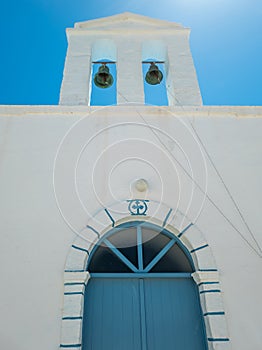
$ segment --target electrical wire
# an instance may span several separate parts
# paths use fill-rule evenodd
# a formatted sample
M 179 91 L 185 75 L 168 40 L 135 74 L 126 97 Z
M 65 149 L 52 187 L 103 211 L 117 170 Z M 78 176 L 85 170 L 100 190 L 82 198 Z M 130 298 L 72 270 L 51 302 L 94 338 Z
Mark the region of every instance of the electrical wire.
M 229 189 L 211 157 L 199 135 L 196 130 L 192 122 L 189 120 L 191 126 L 196 136 L 204 150 L 208 158 L 216 173 L 224 187 L 226 192 L 231 200 L 237 211 L 240 216 L 243 223 L 250 234 L 257 247 L 259 251 L 258 255 L 262 258 L 262 250 L 255 236 L 244 217 L 232 194 Z M 178 99 L 174 96 L 169 92 L 173 98 L 177 101 L 178 104 L 182 109 L 184 112 L 185 110 L 183 106 Z M 237 231 L 246 242 L 248 242 L 247 240 L 239 230 L 235 228 Z
M 230 197 L 240 216 L 244 224 L 248 229 L 259 250 L 259 251 L 250 243 L 244 235 L 232 222 L 223 212 L 210 196 L 209 196 L 195 180 L 191 175 L 176 158 L 173 154 L 168 148 L 162 141 L 161 139 L 155 131 L 146 120 L 138 110 L 136 110 L 137 113 L 144 122 L 155 136 L 157 139 L 165 149 L 179 165 L 185 173 L 202 193 L 203 193 L 210 202 L 218 211 L 223 217 L 240 236 L 251 249 L 262 259 L 262 251 L 260 247 L 251 230 L 247 224 L 241 212 L 228 188 L 225 183 L 222 177 L 219 173 L 215 166 L 215 165 L 207 151 L 204 145 L 192 124 L 191 120 L 190 122 L 191 126 L 202 146 L 207 156 L 219 177 L 225 187 L 226 191 Z M 184 107 L 180 103 L 176 97 L 171 95 L 177 102 L 184 112 L 185 111 Z M 122 96 L 127 103 L 130 103 L 127 99 L 123 94 L 118 91 L 118 94 Z

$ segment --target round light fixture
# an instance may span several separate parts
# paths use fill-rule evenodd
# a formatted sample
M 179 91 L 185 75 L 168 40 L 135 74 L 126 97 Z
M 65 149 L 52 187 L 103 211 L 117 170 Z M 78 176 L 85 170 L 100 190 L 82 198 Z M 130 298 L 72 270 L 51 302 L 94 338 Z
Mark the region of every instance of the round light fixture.
M 141 192 L 145 192 L 148 188 L 148 184 L 146 180 L 144 179 L 138 179 L 135 183 L 135 187 L 137 191 Z

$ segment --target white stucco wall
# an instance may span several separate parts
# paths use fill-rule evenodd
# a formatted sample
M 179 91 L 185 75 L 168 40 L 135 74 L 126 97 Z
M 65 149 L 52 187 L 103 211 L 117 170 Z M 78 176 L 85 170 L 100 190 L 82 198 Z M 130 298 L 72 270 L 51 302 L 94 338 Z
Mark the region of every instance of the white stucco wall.
M 261 135 L 262 107 L 199 107 L 170 108 L 124 106 L 102 108 L 78 107 L 15 107 L 1 106 L 0 113 L 1 152 L 0 157 L 0 181 L 1 242 L 0 249 L 1 289 L 0 308 L 1 312 L 0 337 L 1 348 L 25 350 L 57 350 L 60 343 L 60 332 L 63 301 L 63 275 L 67 254 L 77 234 L 81 234 L 90 217 L 95 215 L 100 209 L 140 195 L 131 186 L 137 178 L 147 179 L 149 187 L 146 199 L 165 203 L 167 207 L 177 208 L 187 216 L 179 229 L 187 222 L 194 222 L 197 229 L 201 230 L 212 251 L 219 271 L 229 335 L 233 349 L 240 350 L 248 349 L 253 350 L 260 349 L 262 341 L 260 327 L 262 320 L 261 294 L 262 284 L 260 277 L 261 257 L 255 252 L 258 248 L 206 154 L 203 149 L 204 145 L 260 246 L 262 245 L 260 208 L 262 195 Z M 204 190 L 207 184 L 207 198 L 196 188 L 191 201 L 191 191 L 194 181 Z M 207 262 L 203 250 L 202 267 Z M 188 175 L 192 172 L 193 182 Z M 56 203 L 55 193 L 60 206 Z M 54 174 L 55 191 L 53 185 Z

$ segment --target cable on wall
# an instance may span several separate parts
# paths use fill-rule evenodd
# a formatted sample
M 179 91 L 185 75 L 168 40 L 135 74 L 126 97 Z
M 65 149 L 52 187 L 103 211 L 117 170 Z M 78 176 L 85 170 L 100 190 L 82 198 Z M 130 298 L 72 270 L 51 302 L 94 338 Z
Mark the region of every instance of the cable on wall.
M 257 241 L 254 237 L 254 233 L 250 233 L 255 242 L 259 250 L 254 247 L 244 235 L 233 223 L 223 212 L 210 196 L 207 194 L 191 175 L 176 158 L 173 154 L 163 142 L 156 132 L 153 129 L 150 125 L 138 110 L 136 110 L 137 113 L 143 121 L 148 127 L 157 139 L 165 149 L 172 157 L 196 186 L 206 197 L 210 202 L 218 211 L 223 217 L 239 235 L 246 244 L 262 259 L 262 251 Z M 184 112 L 185 111 L 184 107 L 179 102 L 176 97 L 172 96 L 177 102 Z M 246 226 L 245 221 L 243 215 L 238 207 L 238 211 L 242 220 Z M 207 155 L 209 160 L 211 158 L 207 152 L 207 151 L 203 145 L 202 141 L 201 144 Z M 129 102 L 127 99 L 122 93 L 118 91 L 119 94 L 125 99 L 128 104 Z M 227 187 L 228 190 L 227 193 L 230 194 L 230 198 L 232 199 L 234 198 Z M 192 122 L 190 122 L 191 125 L 199 140 L 200 139 L 193 127 Z M 214 168 L 215 166 L 213 160 L 211 163 Z M 221 175 L 219 175 L 220 180 L 223 180 Z M 236 206 L 236 203 L 234 199 L 234 206 Z M 250 228 L 248 229 L 252 232 Z M 224 180 L 222 183 L 224 184 Z M 218 169 L 217 172 L 218 174 Z

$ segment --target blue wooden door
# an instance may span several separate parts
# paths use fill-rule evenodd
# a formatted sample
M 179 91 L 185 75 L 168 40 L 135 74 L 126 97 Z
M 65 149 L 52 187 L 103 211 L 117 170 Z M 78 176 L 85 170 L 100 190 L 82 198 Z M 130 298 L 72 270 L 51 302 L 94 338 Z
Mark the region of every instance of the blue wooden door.
M 204 324 L 199 299 L 198 290 L 191 276 L 193 269 L 192 262 L 181 244 L 175 237 L 166 235 L 164 231 L 151 233 L 146 226 L 137 226 L 123 232 L 118 230 L 116 234 L 105 237 L 101 244 L 91 256 L 88 266 L 91 276 L 85 291 L 82 336 L 82 350 L 207 350 Z M 129 240 L 129 246 L 123 246 L 123 233 Z
M 205 350 L 205 338 L 199 304 L 195 302 L 197 297 L 194 283 L 191 278 L 126 278 L 93 278 L 89 281 L 85 301 L 85 315 L 83 329 L 83 350 L 161 350 L 165 349 L 184 350 Z

